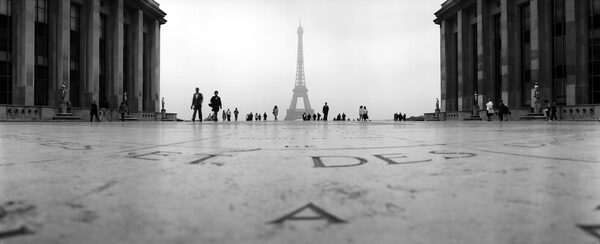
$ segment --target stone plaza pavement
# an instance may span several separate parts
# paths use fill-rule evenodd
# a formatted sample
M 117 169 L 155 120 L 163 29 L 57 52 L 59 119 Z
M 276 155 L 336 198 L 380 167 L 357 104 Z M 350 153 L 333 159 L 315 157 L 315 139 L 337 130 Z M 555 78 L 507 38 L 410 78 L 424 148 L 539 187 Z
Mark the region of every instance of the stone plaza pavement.
M 211 123 L 172 122 L 92 123 L 86 122 L 0 123 L 0 243 L 335 243 L 519 243 L 594 244 L 600 242 L 600 122 L 477 122 L 265 122 Z

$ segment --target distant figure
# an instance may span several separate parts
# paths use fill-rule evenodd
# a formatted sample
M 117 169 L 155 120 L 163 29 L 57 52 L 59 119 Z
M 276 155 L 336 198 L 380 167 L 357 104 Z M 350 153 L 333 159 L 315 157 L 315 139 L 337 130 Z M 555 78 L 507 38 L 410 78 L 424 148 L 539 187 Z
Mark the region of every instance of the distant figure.
M 222 112 L 222 120 L 225 121 L 226 121 L 227 115 L 226 116 L 226 112 L 224 109 Z
M 557 120 L 558 120 L 556 113 L 557 111 L 557 106 L 556 99 L 553 99 L 551 106 L 551 108 L 550 113 L 551 111 L 550 121 Z
M 222 105 L 220 97 L 218 95 L 218 91 L 215 91 L 214 94 L 215 95 L 211 98 L 209 106 L 212 107 L 213 115 L 213 119 L 216 123 L 218 120 L 218 112 L 222 107 Z
M 360 106 L 359 109 L 359 114 L 358 121 L 362 121 L 364 112 L 363 107 L 364 106 Z
M 247 122 L 248 121 L 253 121 L 254 117 L 253 119 L 253 113 L 252 112 L 248 114 Z
M 398 121 L 398 117 L 399 119 L 398 113 L 394 113 L 394 121 Z
M 302 115 L 303 121 L 306 121 L 306 113 L 303 113 Z
M 197 92 L 193 94 L 193 98 L 191 108 L 194 112 L 193 113 L 192 122 L 196 121 L 195 120 L 196 114 L 198 114 L 199 121 L 202 122 L 202 112 L 201 108 L 203 100 L 203 96 L 202 93 L 199 92 L 199 88 L 197 87 L 195 89 L 196 91 Z
M 267 121 L 267 114 L 265 111 L 263 115 L 263 120 L 266 121 Z
M 96 117 L 97 121 L 97 122 L 101 122 L 100 121 L 98 114 L 98 105 L 97 105 L 95 100 L 94 100 L 91 105 L 90 116 L 90 122 L 93 122 L 94 115 Z
M 258 121 L 262 121 L 262 117 L 261 114 L 257 114 Z
M 238 116 L 239 112 L 237 108 L 235 108 L 234 113 L 233 111 L 235 120 L 236 122 L 238 120 Z
M 403 117 L 402 115 L 402 120 L 405 121 L 406 121 L 406 113 L 404 113 Z
M 550 119 L 550 111 L 551 107 L 549 101 L 547 100 L 544 101 L 545 105 L 545 109 L 543 110 L 547 121 L 551 120 Z
M 256 113 L 255 116 L 255 121 L 260 121 L 260 118 L 258 113 Z
M 336 121 L 340 121 L 341 119 L 341 114 L 338 114 L 336 118 Z
M 66 82 L 64 80 L 60 88 L 60 102 L 63 103 L 65 102 L 66 95 L 68 91 L 67 90 Z
M 164 109 L 165 103 L 164 98 L 163 96 L 161 102 L 162 106 L 162 110 L 166 110 Z
M 504 104 L 503 100 L 500 100 L 500 103 L 498 105 L 498 115 L 499 121 L 503 121 L 504 119 L 504 115 L 509 113 L 508 107 Z
M 317 113 L 317 121 L 320 121 L 322 116 L 321 115 L 320 113 Z
M 487 122 L 488 121 L 491 121 L 491 116 L 492 116 L 494 112 L 492 99 L 493 98 L 489 97 L 488 102 L 486 105 L 487 114 L 486 114 L 488 118 Z
M 108 101 L 105 97 L 100 103 L 100 107 L 99 105 L 100 111 L 100 117 L 102 121 L 111 121 L 110 115 L 106 112 L 109 111 L 110 106 Z
M 231 113 L 230 109 L 227 109 L 226 115 L 227 119 L 227 121 L 231 121 Z
M 345 113 L 342 113 L 342 120 L 345 121 L 346 120 L 346 116 Z
M 127 111 L 127 107 L 124 101 L 122 101 L 119 107 L 119 109 L 120 117 L 121 121 L 125 121 L 125 115 Z
M 478 105 L 478 96 L 477 91 L 474 91 L 473 98 L 473 105 Z
M 439 110 L 439 100 L 440 99 L 436 98 L 436 111 Z
M 278 111 L 279 113 L 278 107 L 275 105 L 273 109 L 273 112 L 272 112 L 274 116 L 274 120 L 276 121 L 278 120 L 277 115 L 278 117 Z
M 322 110 L 323 114 L 323 120 L 326 121 L 327 121 L 328 117 L 329 107 L 326 101 L 325 105 L 324 105 Z
M 367 106 L 363 106 L 363 117 L 364 121 L 367 121 L 368 119 L 368 111 L 366 107 Z
M 313 114 L 312 118 L 313 116 L 313 121 L 316 121 L 317 120 L 317 116 L 318 115 L 314 114 Z

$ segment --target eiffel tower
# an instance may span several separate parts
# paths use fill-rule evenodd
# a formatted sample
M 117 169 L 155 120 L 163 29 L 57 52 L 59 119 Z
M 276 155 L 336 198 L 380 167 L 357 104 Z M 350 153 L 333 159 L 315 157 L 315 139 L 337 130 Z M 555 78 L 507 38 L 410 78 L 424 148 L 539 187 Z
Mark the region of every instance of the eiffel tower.
M 302 119 L 302 113 L 310 114 L 314 114 L 314 110 L 311 108 L 309 100 L 307 93 L 308 91 L 306 87 L 304 68 L 303 46 L 302 37 L 303 33 L 303 29 L 300 22 L 300 24 L 297 30 L 298 38 L 297 64 L 296 73 L 295 87 L 293 90 L 293 95 L 291 103 L 284 120 L 288 121 L 293 120 Z M 297 104 L 298 98 L 302 98 L 304 103 L 304 109 L 297 109 Z

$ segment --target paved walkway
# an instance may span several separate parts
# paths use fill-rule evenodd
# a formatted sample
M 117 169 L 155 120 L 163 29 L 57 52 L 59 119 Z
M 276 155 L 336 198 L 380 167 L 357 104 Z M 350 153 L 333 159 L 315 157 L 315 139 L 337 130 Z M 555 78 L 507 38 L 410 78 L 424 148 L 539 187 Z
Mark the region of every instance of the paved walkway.
M 0 123 L 0 243 L 416 243 L 557 243 L 599 243 L 600 236 L 600 122 L 478 122 L 328 122 L 302 122 L 178 123 L 174 122 L 104 123 Z

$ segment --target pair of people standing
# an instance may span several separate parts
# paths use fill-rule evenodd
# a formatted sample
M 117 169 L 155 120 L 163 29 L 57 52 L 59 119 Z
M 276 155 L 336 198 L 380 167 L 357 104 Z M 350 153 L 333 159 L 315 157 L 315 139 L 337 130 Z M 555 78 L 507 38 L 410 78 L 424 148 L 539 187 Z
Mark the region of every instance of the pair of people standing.
M 509 108 L 504 104 L 503 100 L 500 100 L 500 102 L 498 106 L 498 113 L 499 121 L 503 121 L 504 119 L 504 115 L 506 114 L 510 114 Z M 488 102 L 487 104 L 486 102 L 486 113 L 488 120 L 486 121 L 491 121 L 491 117 L 493 116 L 494 112 L 494 105 L 491 97 L 489 97 Z
M 359 109 L 359 121 L 367 121 L 368 119 L 368 111 L 366 107 L 367 106 L 360 106 Z
M 195 121 L 196 114 L 198 113 L 198 117 L 200 122 L 202 122 L 202 112 L 201 108 L 203 100 L 203 95 L 199 92 L 199 88 L 197 86 L 196 91 L 196 93 L 194 93 L 191 108 L 194 112 L 193 114 L 192 121 Z M 215 122 L 219 121 L 217 116 L 219 111 L 222 107 L 222 103 L 220 98 L 218 95 L 218 91 L 215 91 L 213 96 L 210 101 L 209 105 L 212 109 L 213 113 L 212 118 Z

